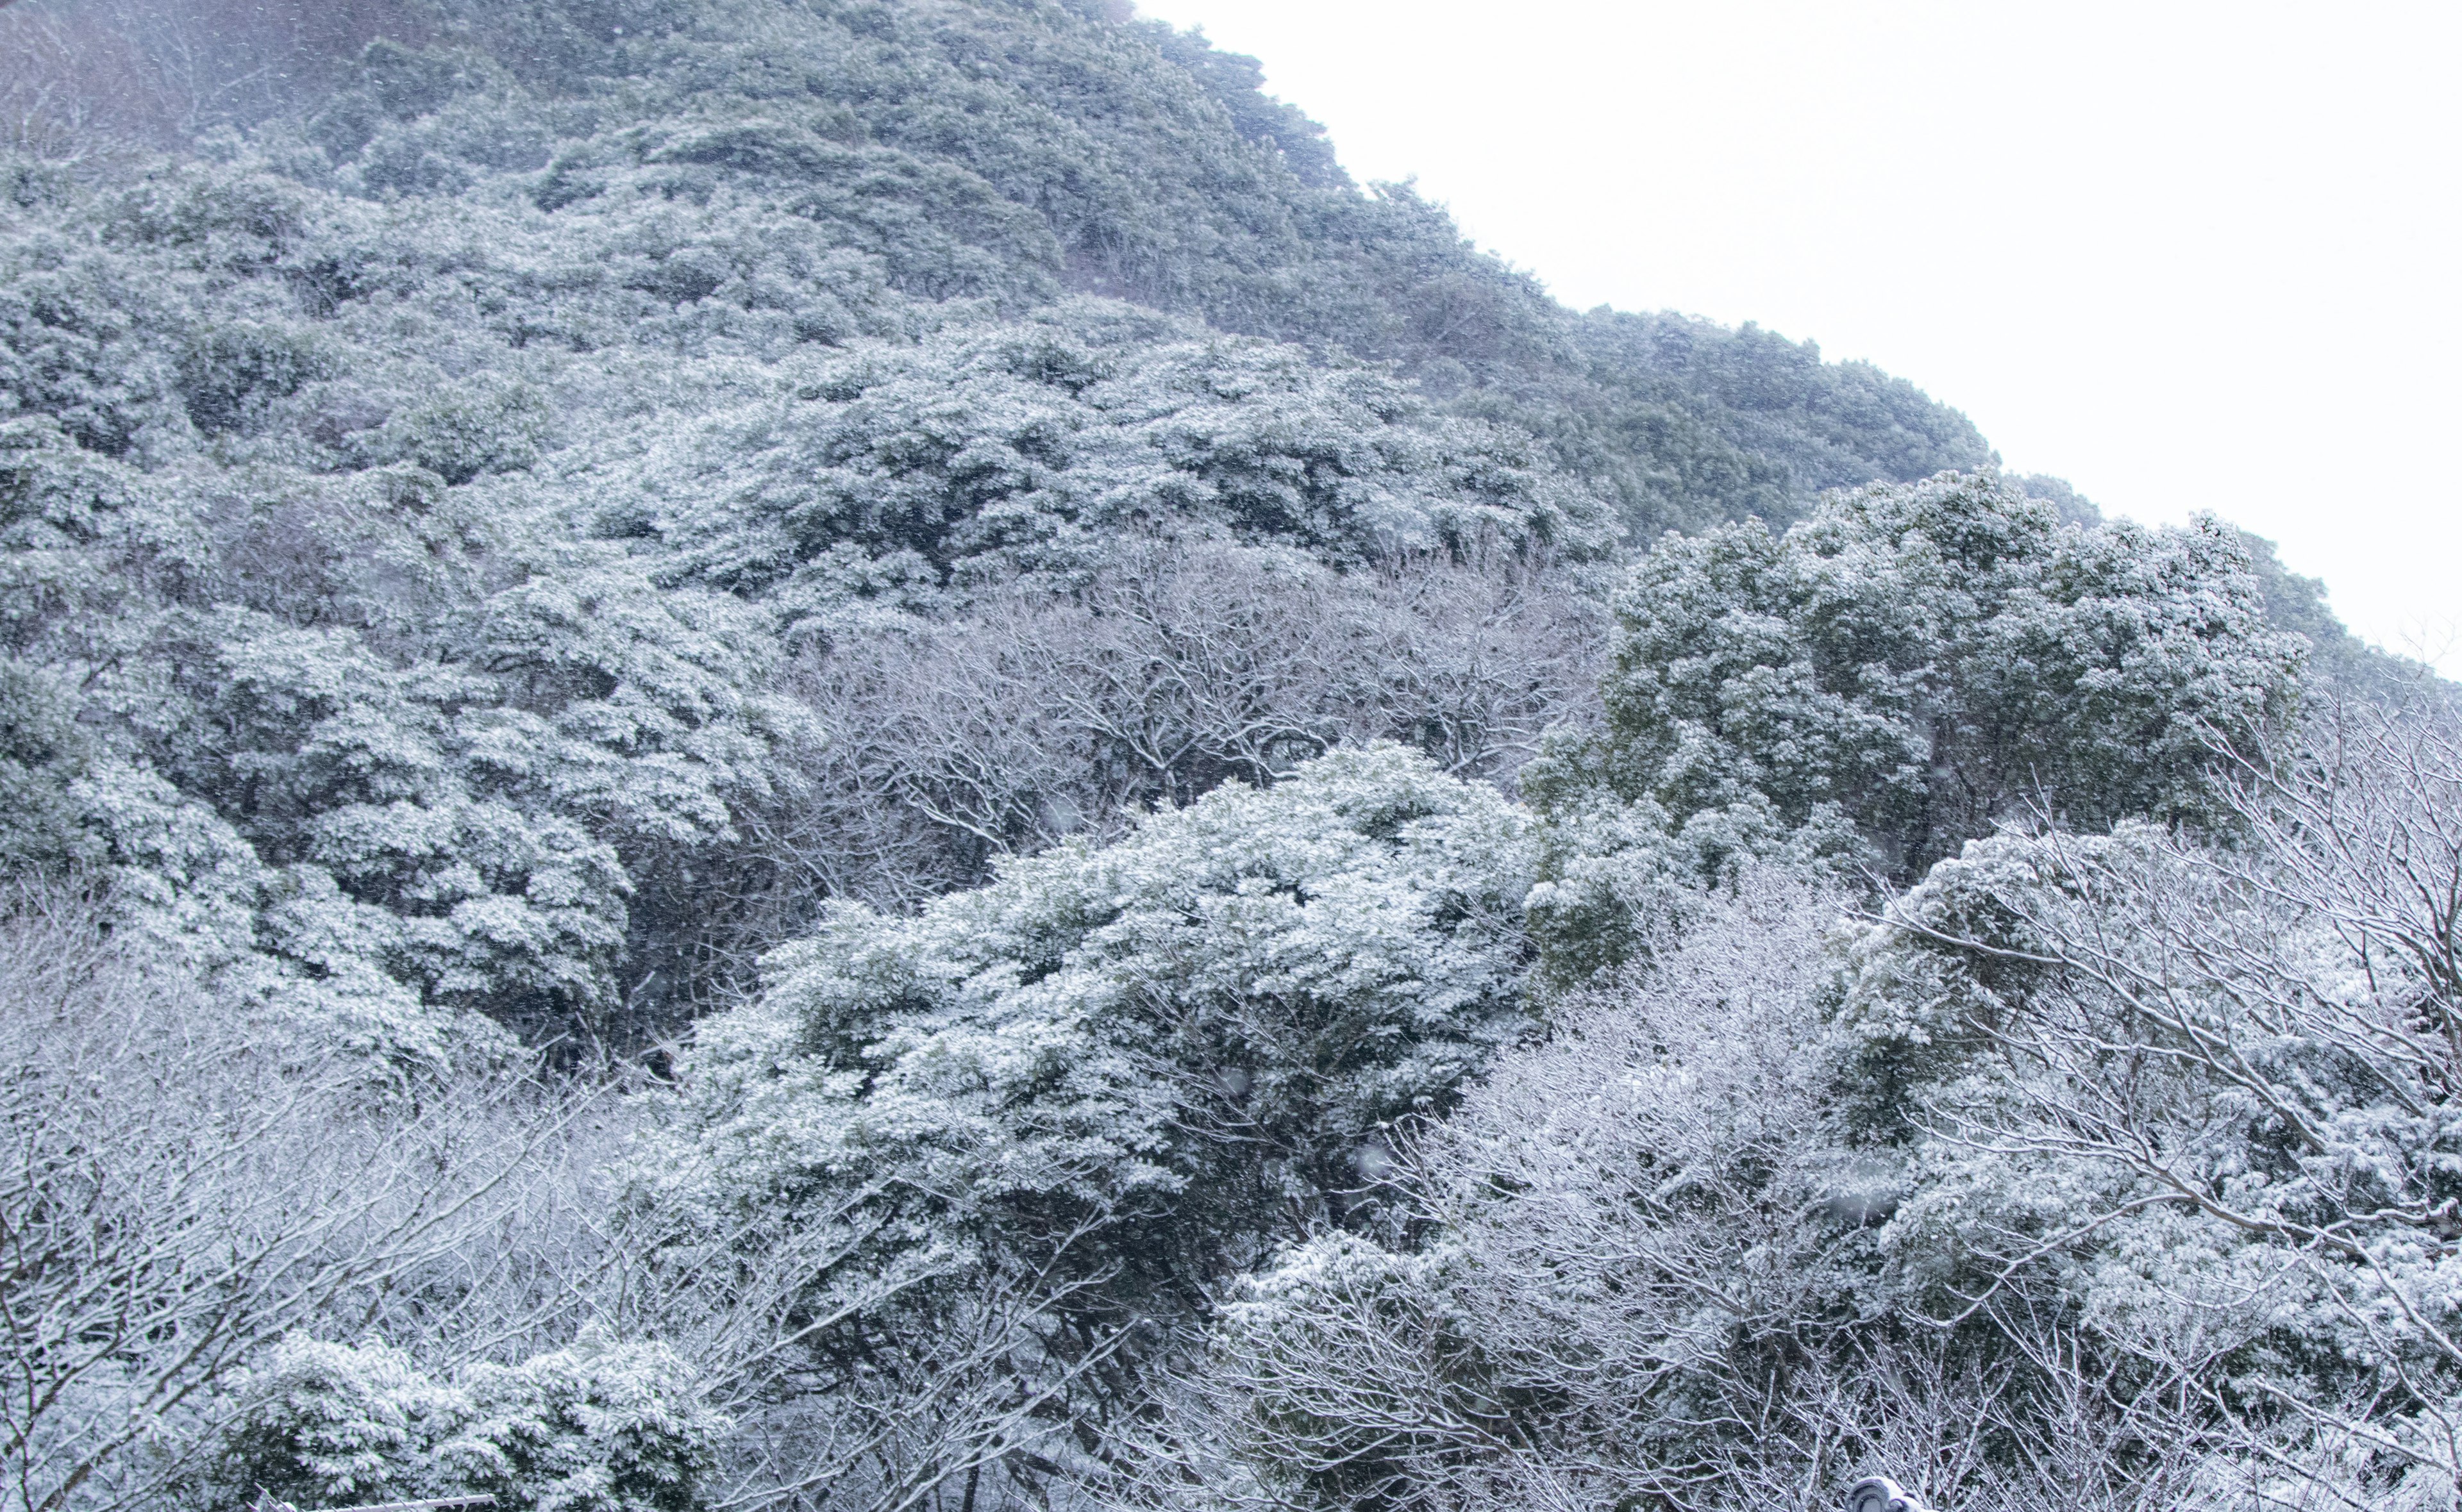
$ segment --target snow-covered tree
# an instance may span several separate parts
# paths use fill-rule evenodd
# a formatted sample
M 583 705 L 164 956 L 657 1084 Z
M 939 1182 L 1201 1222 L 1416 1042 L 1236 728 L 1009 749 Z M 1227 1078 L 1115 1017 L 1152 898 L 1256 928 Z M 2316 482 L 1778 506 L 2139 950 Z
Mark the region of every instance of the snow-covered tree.
M 1179 1503 L 1299 1506 L 1592 1504 L 1635 1500 L 1680 1507 L 1822 1506 L 1858 1474 L 1886 1469 L 1954 1506 L 2449 1506 L 2456 1483 L 2449 1133 L 2462 775 L 2451 724 L 2361 710 L 2319 728 L 2306 750 L 2239 767 L 2214 800 L 2239 821 L 2224 844 L 2132 820 L 2107 833 L 2012 832 L 1972 842 L 1879 914 L 1854 918 L 1820 884 L 1757 868 L 1695 910 L 1621 985 L 1569 1001 L 1552 1043 L 1518 1051 L 1412 1155 L 1407 1184 L 1433 1228 L 1412 1246 L 1363 1234 L 1315 1238 L 1242 1285 L 1136 1492 Z
M 1674 866 L 1712 873 L 1737 855 L 1828 856 L 1905 883 L 1965 840 L 2037 808 L 2085 831 L 2129 816 L 2203 826 L 2224 819 L 2208 771 L 2217 745 L 2245 754 L 2284 723 L 2294 704 L 2305 642 L 2268 627 L 2260 586 L 2235 535 L 2211 520 L 2174 530 L 2118 525 L 2080 528 L 1987 476 L 1955 476 L 1839 496 L 1781 535 L 1752 521 L 1665 542 L 1635 569 L 1617 597 L 1615 666 L 1604 682 L 1605 728 L 1563 743 L 1524 781 L 1553 823 L 1548 890 L 1538 910 L 1569 969 L 1618 957 L 1632 897 Z
M 2402 1506 L 2442 1506 L 2462 1481 L 2455 1434 L 2462 1372 L 2451 1326 L 2452 1026 L 2462 977 L 2462 742 L 2445 719 L 2365 709 L 2339 712 L 2296 757 L 2244 769 L 2231 803 L 2244 826 L 2239 844 L 2211 851 L 2142 825 L 2099 839 L 2050 833 L 1980 842 L 1907 896 L 1859 950 L 1843 1006 L 1867 1086 L 1901 1089 L 1858 1110 L 1878 1135 L 1921 1151 L 1890 1234 L 1914 1283 L 1943 1299 L 1998 1291 L 2062 1295 L 2119 1358 L 2192 1385 L 2210 1440 L 2299 1484 L 2304 1474 L 2326 1478 L 2312 1493 Z
M 1511 551 L 1596 554 L 1607 545 L 1597 500 L 1546 467 L 1521 434 L 1436 415 L 1391 375 L 1364 366 L 1328 367 L 1299 349 L 1234 339 L 1118 304 L 1087 300 L 1052 307 L 1019 324 L 950 329 L 918 345 L 856 343 L 847 352 L 786 364 L 780 396 L 715 415 L 704 428 L 653 443 L 625 474 L 605 528 L 657 535 L 677 553 L 668 573 L 770 598 L 819 632 L 852 600 L 1038 573 L 1068 583 L 1098 565 L 1122 532 L 1286 544 L 1340 567 L 1413 551 L 1465 553 L 1495 541 Z
M 985 1294 L 1024 1286 L 1027 1378 L 1067 1386 L 1042 1419 L 951 1430 L 977 1437 L 976 1458 L 1031 1479 L 1037 1455 L 1077 1454 L 1046 1437 L 1072 1419 L 1091 1426 L 1135 1399 L 1117 1373 L 1164 1344 L 1220 1281 L 1310 1224 L 1358 1219 L 1405 1129 L 1448 1108 L 1498 1049 L 1527 1032 L 1519 901 L 1528 883 L 1528 847 L 1521 815 L 1489 789 L 1444 776 L 1414 752 L 1387 746 L 1331 752 L 1262 791 L 1234 783 L 1103 848 L 1077 843 L 1003 864 L 996 881 L 900 918 L 844 905 L 814 937 L 773 954 L 760 1001 L 705 1023 L 685 1066 L 684 1117 L 642 1169 L 645 1199 L 716 1214 L 856 1194 L 873 1237 L 849 1265 L 917 1270 L 924 1285 L 845 1320 L 815 1347 L 882 1372 L 971 1314 Z M 1095 1365 L 1107 1373 L 1068 1388 L 1069 1373 Z
M 0 1313 L 8 1349 L 0 1459 L 29 1506 L 229 1501 L 248 1477 L 313 1502 L 484 1487 L 508 1505 L 975 1511 L 1118 1489 L 1123 1436 L 1210 1322 L 1222 1350 L 1206 1494 L 1343 1502 L 1787 1502 L 1868 1449 L 1978 1497 L 2026 1454 L 2164 1494 L 2179 1457 L 2306 1454 L 2300 1424 L 2352 1423 L 2351 1494 L 2386 1496 L 2447 1411 L 2432 1312 L 2444 1203 L 2415 1062 L 2295 1052 L 2333 1155 L 2392 1195 L 2332 1212 L 2394 1283 L 2306 1254 L 2296 1319 L 2252 1334 L 2199 1265 L 2293 1263 L 2158 1204 L 2094 1232 L 2190 1237 L 2150 1282 L 2089 1244 L 2069 1291 L 2022 1265 L 1976 1319 L 1925 1323 L 2030 1230 L 1989 1171 L 2050 1171 L 2065 1213 L 2129 1201 L 2147 1174 L 2039 1120 L 2046 1081 L 1984 1070 L 2011 918 L 2063 919 L 2070 867 L 2139 955 L 2204 938 L 2222 867 L 2280 904 L 2295 852 L 2202 772 L 2279 727 L 2299 659 L 2264 617 L 2332 639 L 2317 600 L 2228 530 L 2106 529 L 2055 479 L 1993 486 L 1983 438 L 1910 384 L 1748 326 L 1560 308 L 1406 186 L 1356 187 L 1257 66 L 1096 0 L 0 0 Z M 1842 872 L 1915 885 L 1890 932 L 1824 947 Z M 2023 1009 L 2119 1044 L 2113 1014 L 2068 969 Z M 2123 1359 L 2134 1381 L 2235 1383 L 2126 1408 L 2080 1372 Z M 2157 1322 L 2192 1317 L 2255 1342 L 2214 1373 Z M 2320 1212 L 2326 1177 L 2260 1151 L 2246 1166 Z M 1623 660 L 1599 688 L 1610 581 L 1666 526 L 1615 609 Z M 2388 1380 L 2408 1396 L 2372 1417 L 2317 1404 Z M 1958 848 L 2034 805 L 2062 831 Z M 2383 955 L 2314 947 L 2316 982 Z M 2322 939 L 2288 903 L 2262 918 L 2287 942 Z
M 1548 571 L 1407 558 L 1342 573 L 1285 548 L 1146 540 L 1113 543 L 1110 560 L 1074 594 L 1023 582 L 981 593 L 961 618 L 877 623 L 840 637 L 828 657 L 790 683 L 820 729 L 777 784 L 792 796 L 747 811 L 765 864 L 810 893 L 901 906 L 986 878 L 991 858 L 1041 850 L 1070 836 L 1112 837 L 1155 804 L 1187 804 L 1230 777 L 1260 786 L 1328 747 L 1387 739 L 1417 745 L 1452 774 L 1505 781 L 1530 756 L 1547 724 L 1585 704 L 1602 639 L 1595 602 Z
M 365 1326 L 408 1293 L 449 1304 L 446 1256 L 485 1235 L 505 1200 L 529 1188 L 565 1109 L 508 1067 L 502 1034 L 428 1035 L 428 1066 L 392 1064 L 353 1041 L 356 1024 L 205 980 L 184 958 L 61 888 L 12 890 L 0 930 L 0 1483 L 17 1507 L 159 1507 L 198 1476 L 238 1409 L 232 1392 L 264 1351 L 295 1330 Z

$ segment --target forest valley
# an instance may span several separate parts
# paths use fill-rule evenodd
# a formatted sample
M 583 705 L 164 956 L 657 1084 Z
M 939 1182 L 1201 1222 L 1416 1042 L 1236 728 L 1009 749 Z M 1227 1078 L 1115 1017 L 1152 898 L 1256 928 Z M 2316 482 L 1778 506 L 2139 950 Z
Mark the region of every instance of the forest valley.
M 1890 1473 L 1948 1512 L 2462 1508 L 2462 733 L 2450 683 L 2354 641 L 2266 544 L 2211 517 L 2175 529 L 2107 521 L 2059 480 L 2008 474 L 1974 425 L 1906 382 L 1748 326 L 1561 307 L 1403 184 L 1359 185 L 1252 61 L 1099 0 L 25 0 L 0 11 L 0 1476 L 15 1512 L 323 1507 L 482 1494 L 508 1512 L 1717 1512 L 1828 1508 L 1860 1476 Z

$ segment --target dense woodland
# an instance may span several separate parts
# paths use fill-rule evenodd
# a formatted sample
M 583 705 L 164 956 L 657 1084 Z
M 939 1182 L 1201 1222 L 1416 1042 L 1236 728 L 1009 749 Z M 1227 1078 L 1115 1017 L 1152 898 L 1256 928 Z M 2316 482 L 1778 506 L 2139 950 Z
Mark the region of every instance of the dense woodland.
M 1361 185 L 1253 62 L 1098 0 L 22 0 L 0 12 L 0 1471 L 17 1512 L 345 1506 L 472 1493 L 537 1512 L 1717 1512 L 1822 1507 L 1877 1470 L 1954 1511 L 2462 1507 L 2462 732 L 2447 683 L 2355 642 L 2265 545 L 2213 518 L 2174 529 L 2107 522 L 2058 479 L 2008 476 L 1973 424 L 1905 381 L 1750 327 L 1560 306 L 1404 184 Z

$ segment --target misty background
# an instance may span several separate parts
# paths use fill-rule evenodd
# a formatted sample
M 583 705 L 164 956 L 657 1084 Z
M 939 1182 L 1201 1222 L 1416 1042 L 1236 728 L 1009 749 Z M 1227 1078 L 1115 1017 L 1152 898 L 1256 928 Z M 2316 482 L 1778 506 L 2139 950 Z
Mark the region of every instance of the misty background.
M 2462 388 L 2451 355 L 2462 331 L 2454 279 L 2462 103 L 2451 86 L 2462 28 L 2453 8 L 2404 3 L 2367 6 L 1872 3 L 1549 3 L 1505 9 L 1441 0 L 1140 0 L 1139 11 L 1262 60 L 1268 89 L 1326 123 L 1346 165 L 1363 182 L 1413 178 L 1483 247 L 1534 272 L 1573 308 L 1672 309 L 1817 341 L 1829 359 L 1868 359 L 1969 414 L 2015 470 L 2062 475 L 2109 512 L 2155 522 L 2210 509 L 2278 542 L 2286 566 L 2325 581 L 2338 615 L 2376 643 L 2462 671 L 2454 566 L 2462 557 L 2462 511 L 2445 441 Z

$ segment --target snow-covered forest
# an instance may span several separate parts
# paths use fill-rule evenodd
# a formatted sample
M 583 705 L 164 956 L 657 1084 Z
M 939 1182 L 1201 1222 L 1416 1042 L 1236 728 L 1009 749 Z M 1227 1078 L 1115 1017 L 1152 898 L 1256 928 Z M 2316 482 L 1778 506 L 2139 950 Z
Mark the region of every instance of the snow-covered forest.
M 1890 1473 L 1946 1511 L 2462 1508 L 2462 729 L 2448 683 L 2352 640 L 2265 544 L 2224 523 L 2111 524 L 2058 479 L 2009 475 L 1973 424 L 1905 381 L 1749 327 L 1561 307 L 1402 184 L 1361 185 L 1254 63 L 1103 0 L 18 0 L 0 11 L 0 1483 L 16 1512 L 337 1507 L 472 1494 L 536 1512 L 1717 1512 L 1827 1508 L 1861 1476 Z

